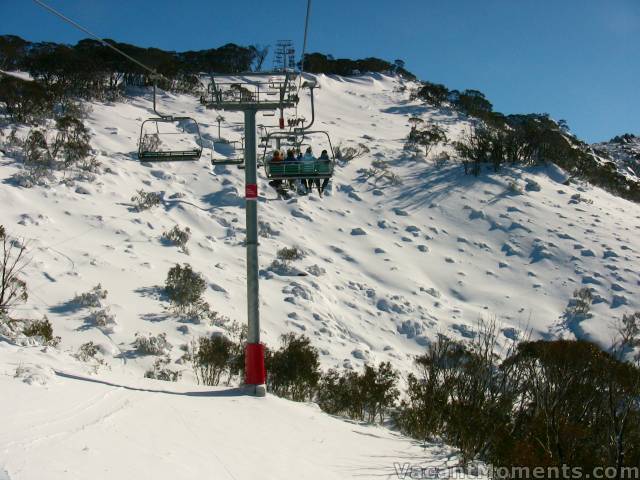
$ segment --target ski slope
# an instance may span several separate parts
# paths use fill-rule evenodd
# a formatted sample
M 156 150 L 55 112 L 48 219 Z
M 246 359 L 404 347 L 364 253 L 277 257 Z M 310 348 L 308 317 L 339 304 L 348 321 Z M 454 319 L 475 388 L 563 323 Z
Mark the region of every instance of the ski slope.
M 398 478 L 395 472 L 407 472 L 407 467 L 446 470 L 455 466 L 457 460 L 448 448 L 436 444 L 425 448 L 384 428 L 343 421 L 322 413 L 317 406 L 292 402 L 271 396 L 260 398 L 242 395 L 237 389 L 207 388 L 128 378 L 108 373 L 93 377 L 74 369 L 72 359 L 53 354 L 22 350 L 0 343 L 0 372 L 9 367 L 18 370 L 18 377 L 0 376 L 0 406 L 5 415 L 0 433 L 0 478 L 27 480 L 90 479 L 210 479 L 233 480 L 256 478 L 273 479 L 297 479 Z
M 58 352 L 0 345 L 1 390 L 0 408 L 16 413 L 0 439 L 0 473 L 3 466 L 12 478 L 86 478 L 86 464 L 107 469 L 91 473 L 98 478 L 194 478 L 207 465 L 224 478 L 246 478 L 268 470 L 266 478 L 346 478 L 353 475 L 374 476 L 368 463 L 391 469 L 397 455 L 437 461 L 448 453 L 425 452 L 382 428 L 359 426 L 333 419 L 309 405 L 297 405 L 268 396 L 266 402 L 196 387 L 190 366 L 181 360 L 188 342 L 222 327 L 181 322 L 167 312 L 161 289 L 172 265 L 187 262 L 208 279 L 206 299 L 223 317 L 245 322 L 244 172 L 232 166 L 211 168 L 205 154 L 199 162 L 142 164 L 135 159 L 140 121 L 152 115 L 150 91 L 132 93 L 125 104 L 92 104 L 87 121 L 103 172 L 97 178 L 23 189 L 11 181 L 18 168 L 9 157 L 0 157 L 0 221 L 12 234 L 28 239 L 32 260 L 25 273 L 30 295 L 28 303 L 17 308 L 15 315 L 35 319 L 47 314 L 62 341 Z M 440 167 L 402 150 L 412 116 L 443 125 L 452 141 L 469 129 L 469 121 L 452 111 L 435 109 L 410 101 L 398 78 L 376 75 L 347 78 L 320 75 L 315 127 L 328 130 L 335 145 L 367 144 L 369 154 L 339 166 L 324 199 L 315 193 L 281 201 L 262 175 L 259 182 L 261 330 L 264 343 L 276 347 L 283 332 L 305 333 L 319 350 L 323 367 L 359 368 L 366 362 L 391 361 L 404 375 L 413 369 L 413 359 L 439 333 L 462 339 L 472 337 L 478 318 L 497 318 L 504 341 L 525 336 L 583 338 L 609 345 L 617 317 L 640 308 L 640 207 L 589 185 L 565 184 L 566 174 L 554 167 L 506 170 L 499 175 L 488 171 L 477 178 L 464 176 L 458 163 Z M 137 333 L 167 334 L 172 368 L 183 371 L 182 381 L 173 385 L 141 379 L 156 358 L 137 354 L 132 344 Z M 164 93 L 158 110 L 192 116 L 198 121 L 206 144 L 217 137 L 216 112 L 204 109 L 194 97 Z M 70 301 L 99 283 L 109 292 L 103 303 L 116 318 L 110 328 L 96 328 L 88 310 Z M 595 299 L 590 317 L 577 319 L 563 315 L 575 289 L 590 286 Z M 69 356 L 88 340 L 99 344 L 105 365 L 96 372 Z M 190 255 L 162 243 L 161 234 L 175 225 L 191 228 Z M 140 189 L 164 193 L 162 206 L 142 212 L 133 210 L 130 199 Z M 270 268 L 279 248 L 298 245 L 307 255 L 287 269 Z M 19 365 L 47 372 L 46 386 L 29 385 L 12 378 Z M 400 183 L 369 179 L 363 171 L 382 159 Z M 240 140 L 242 115 L 225 112 L 224 138 Z M 240 450 L 254 421 L 261 434 L 248 442 L 257 460 L 248 462 Z M 80 379 L 56 375 L 52 370 L 79 372 Z M 310 119 L 307 98 L 302 98 L 299 113 Z M 129 474 L 132 468 L 152 468 L 154 472 Z M 51 465 L 55 473 L 43 476 L 43 465 Z M 168 443 L 160 442 L 158 435 L 167 430 Z M 266 117 L 257 122 L 271 125 L 275 119 Z M 51 450 L 51 462 L 39 456 Z M 277 432 L 275 443 L 264 432 Z

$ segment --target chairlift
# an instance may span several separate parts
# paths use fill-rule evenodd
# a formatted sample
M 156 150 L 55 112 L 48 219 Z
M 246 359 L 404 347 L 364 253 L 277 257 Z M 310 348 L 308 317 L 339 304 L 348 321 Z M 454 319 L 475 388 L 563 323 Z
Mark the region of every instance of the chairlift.
M 329 134 L 325 131 L 294 130 L 287 132 L 274 131 L 268 134 L 266 139 L 262 157 L 262 162 L 265 168 L 265 174 L 269 179 L 276 180 L 317 179 L 326 179 L 332 177 L 335 165 L 335 157 Z M 325 137 L 328 147 L 329 160 L 322 160 L 318 158 L 312 162 L 303 160 L 272 162 L 273 149 L 269 150 L 273 140 L 281 148 L 287 149 L 287 146 L 302 151 L 308 146 L 317 145 L 317 141 L 313 140 L 314 137 Z
M 201 156 L 203 149 L 199 126 L 195 119 L 185 116 L 162 115 L 156 110 L 156 86 L 154 82 L 153 99 L 153 110 L 159 116 L 142 121 L 138 146 L 138 159 L 145 162 L 198 160 Z M 162 130 L 160 125 L 174 125 L 173 131 Z M 181 143 L 190 143 L 187 148 L 181 148 Z M 193 140 L 194 136 L 196 140 L 194 145 Z M 148 128 L 151 124 L 155 127 Z
M 237 165 L 239 169 L 244 167 L 244 149 L 242 145 L 240 148 L 235 147 L 238 141 L 231 141 L 224 139 L 219 139 L 213 142 L 214 145 L 211 151 L 211 166 L 226 165 Z M 221 150 L 228 150 L 230 155 L 223 157 L 215 157 L 216 145 L 222 146 Z M 242 152 L 242 156 L 238 158 L 238 152 Z

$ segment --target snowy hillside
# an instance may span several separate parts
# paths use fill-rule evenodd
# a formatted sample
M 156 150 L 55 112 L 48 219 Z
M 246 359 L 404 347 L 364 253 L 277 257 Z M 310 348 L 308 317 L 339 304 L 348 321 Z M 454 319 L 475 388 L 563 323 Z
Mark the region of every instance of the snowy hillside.
M 464 176 L 458 163 L 439 167 L 402 151 L 411 116 L 442 124 L 453 141 L 469 126 L 455 114 L 409 101 L 396 78 L 380 76 L 341 78 L 318 76 L 316 127 L 329 130 L 334 145 L 366 144 L 371 152 L 339 167 L 324 199 L 315 193 L 282 202 L 263 177 L 259 183 L 261 322 L 265 344 L 276 346 L 282 332 L 305 333 L 320 350 L 323 367 L 359 368 L 366 362 L 390 361 L 405 373 L 413 368 L 412 359 L 439 333 L 459 338 L 472 336 L 478 318 L 498 317 L 505 338 L 517 338 L 530 329 L 534 337 L 579 337 L 609 345 L 614 319 L 640 308 L 640 206 L 588 185 L 564 185 L 565 174 L 553 167 Z M 30 188 L 17 187 L 11 178 L 19 169 L 9 157 L 1 157 L 0 222 L 14 235 L 29 239 L 32 260 L 25 274 L 31 298 L 15 314 L 32 319 L 47 315 L 61 339 L 61 353 L 36 354 L 0 343 L 1 388 L 24 406 L 50 400 L 57 410 L 43 418 L 18 414 L 0 440 L 0 461 L 15 478 L 42 478 L 17 451 L 38 452 L 41 445 L 52 445 L 62 428 L 65 443 L 59 455 L 112 457 L 118 429 L 130 426 L 129 442 L 166 477 L 148 473 L 149 478 L 195 478 L 197 474 L 168 475 L 179 467 L 196 470 L 206 462 L 216 463 L 217 472 L 234 471 L 214 478 L 249 478 L 238 447 L 244 436 L 244 418 L 266 418 L 260 427 L 290 445 L 280 451 L 311 451 L 315 454 L 294 459 L 300 465 L 276 464 L 273 449 L 258 452 L 272 468 L 266 478 L 334 478 L 314 471 L 339 463 L 335 477 L 369 473 L 357 459 L 393 468 L 394 455 L 410 456 L 416 447 L 386 431 L 339 422 L 313 408 L 270 398 L 266 401 L 222 395 L 208 403 L 196 393 L 177 396 L 114 387 L 125 383 L 142 389 L 198 392 L 188 364 L 174 363 L 173 368 L 185 370 L 180 384 L 172 385 L 141 379 L 155 358 L 137 355 L 132 346 L 136 333 L 166 333 L 172 362 L 180 361 L 185 344 L 220 327 L 182 323 L 166 312 L 161 290 L 168 270 L 176 263 L 188 262 L 208 279 L 207 300 L 216 311 L 232 320 L 245 321 L 244 172 L 232 166 L 211 168 L 205 154 L 200 162 L 142 164 L 135 159 L 140 121 L 152 115 L 149 91 L 116 105 L 93 104 L 87 120 L 103 171 L 95 180 Z M 217 136 L 216 112 L 204 109 L 194 97 L 163 94 L 159 109 L 196 118 L 207 142 Z M 101 357 L 111 370 L 101 366 L 93 384 L 51 374 L 51 368 L 78 371 L 83 368 L 68 355 L 89 340 L 101 346 Z M 109 293 L 103 301 L 116 321 L 106 329 L 96 327 L 88 309 L 76 306 L 71 299 L 100 283 Z M 581 321 L 562 315 L 575 289 L 593 288 L 592 316 Z M 175 438 L 176 458 L 191 458 L 185 465 L 172 463 L 171 454 L 152 448 L 154 425 L 168 419 L 167 434 Z M 36 364 L 51 377 L 45 389 L 26 386 L 10 378 L 20 364 L 31 369 Z M 188 255 L 161 242 L 161 234 L 175 225 L 192 229 Z M 210 450 L 180 445 L 182 435 L 196 440 L 209 433 L 228 442 L 215 461 Z M 163 193 L 162 206 L 138 213 L 129 202 L 138 189 Z M 298 245 L 307 255 L 289 268 L 269 268 L 279 248 Z M 223 137 L 240 139 L 242 125 L 223 125 Z M 398 177 L 368 177 L 372 162 Z M 57 473 L 46 478 L 85 478 L 79 460 L 73 477 Z M 103 478 L 136 478 L 111 469 Z M 299 113 L 310 119 L 307 100 L 302 99 Z M 241 122 L 241 115 L 224 113 L 228 122 Z M 0 408 L 16 407 L 2 394 Z M 27 428 L 45 421 L 38 432 L 27 434 Z M 348 460 L 339 460 L 344 441 Z M 262 118 L 257 123 L 273 124 L 274 118 Z
M 565 332 L 607 343 L 609 322 L 626 310 L 637 309 L 640 208 L 596 188 L 561 185 L 565 177 L 553 168 L 465 178 L 456 164 L 439 168 L 406 155 L 402 149 L 410 115 L 443 124 L 453 139 L 465 129 L 465 123 L 447 113 L 409 102 L 406 93 L 396 93 L 397 80 L 386 77 L 337 78 L 319 77 L 317 126 L 330 131 L 334 144 L 366 143 L 371 153 L 339 168 L 328 195 L 321 200 L 316 193 L 280 202 L 265 180 L 260 182 L 261 258 L 261 313 L 265 342 L 275 345 L 281 332 L 305 332 L 322 351 L 325 366 L 357 366 L 366 361 L 392 360 L 396 365 L 409 369 L 412 357 L 437 333 L 459 336 L 469 335 L 479 317 L 497 316 L 511 335 L 530 327 L 536 336 L 564 331 L 562 314 L 575 288 L 593 286 L 596 296 L 593 317 Z M 91 339 L 125 360 L 136 332 L 165 332 L 175 348 L 211 328 L 205 325 L 181 325 L 164 312 L 159 290 L 171 265 L 188 261 L 211 282 L 207 297 L 214 309 L 233 320 L 245 321 L 243 171 L 233 167 L 210 167 L 204 157 L 200 162 L 141 164 L 134 158 L 140 121 L 151 114 L 148 94 L 121 105 L 93 105 L 88 121 L 105 172 L 92 182 L 27 189 L 10 184 L 17 167 L 4 160 L 1 222 L 15 234 L 30 239 L 32 258 L 27 277 L 31 299 L 20 313 L 29 316 L 49 315 L 64 348 L 74 348 Z M 118 322 L 109 338 L 86 322 L 87 311 L 74 309 L 69 300 L 99 283 L 110 292 L 105 302 Z M 193 98 L 166 94 L 160 108 L 178 114 L 194 114 L 207 140 L 217 136 L 216 113 L 205 109 Z M 312 273 L 306 276 L 282 276 L 267 270 L 279 248 L 296 245 L 308 254 L 292 266 Z M 161 243 L 161 234 L 175 225 L 191 227 L 190 256 Z M 138 189 L 165 193 L 162 207 L 139 213 L 132 209 L 130 199 Z M 360 169 L 370 167 L 373 160 L 385 160 L 402 184 L 367 179 Z M 239 140 L 241 125 L 223 130 L 225 137 Z M 128 359 L 128 368 L 147 368 L 148 359 Z M 228 122 L 241 122 L 241 115 L 226 114 Z M 302 113 L 309 119 L 308 102 L 301 102 Z M 509 189 L 513 180 L 523 194 Z M 122 363 L 107 356 L 108 363 Z

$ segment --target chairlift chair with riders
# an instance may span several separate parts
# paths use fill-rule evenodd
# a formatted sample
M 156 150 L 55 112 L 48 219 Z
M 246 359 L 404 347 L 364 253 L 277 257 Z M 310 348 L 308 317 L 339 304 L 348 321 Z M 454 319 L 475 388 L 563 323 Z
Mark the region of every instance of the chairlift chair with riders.
M 163 115 L 158 112 L 156 106 L 156 85 L 154 82 L 153 97 L 153 109 L 157 116 L 143 121 L 141 127 L 138 148 L 138 159 L 145 162 L 198 160 L 201 156 L 203 150 L 202 145 L 202 140 L 198 123 L 191 117 L 183 116 Z M 174 143 L 163 149 L 164 141 L 168 138 L 180 141 L 190 141 L 195 137 L 195 143 L 186 148 L 180 148 Z M 182 132 L 170 131 L 161 131 L 160 125 L 177 124 Z M 146 129 L 149 125 L 155 125 L 155 131 Z
M 265 168 L 265 175 L 272 180 L 320 179 L 327 179 L 332 177 L 335 165 L 335 156 L 330 137 L 326 131 L 293 130 L 286 132 L 278 131 L 272 132 L 267 135 L 263 152 L 262 161 Z M 313 139 L 321 136 L 329 148 L 324 148 L 329 156 L 329 161 L 317 158 L 313 162 L 301 160 L 285 160 L 272 163 L 273 150 L 270 146 L 273 140 L 282 148 L 284 143 L 296 150 L 302 151 L 308 146 L 316 146 L 321 141 L 317 141 Z
M 310 92 L 311 119 L 307 126 L 297 127 L 298 122 L 304 124 L 304 116 L 292 121 L 292 129 L 288 131 L 276 131 L 269 133 L 265 139 L 262 160 L 267 178 L 274 180 L 330 179 L 333 175 L 335 164 L 335 155 L 330 136 L 327 131 L 319 130 L 310 130 L 315 121 L 314 89 L 319 87 L 315 81 L 311 80 L 303 82 L 300 88 L 308 88 Z M 275 141 L 277 149 L 283 148 L 283 143 L 292 146 L 295 150 L 302 151 L 304 147 L 314 145 L 319 142 L 312 140 L 321 136 L 328 146 L 329 161 L 317 157 L 313 162 L 301 160 L 292 161 L 288 160 L 276 162 L 271 161 L 273 154 L 270 150 L 272 141 Z

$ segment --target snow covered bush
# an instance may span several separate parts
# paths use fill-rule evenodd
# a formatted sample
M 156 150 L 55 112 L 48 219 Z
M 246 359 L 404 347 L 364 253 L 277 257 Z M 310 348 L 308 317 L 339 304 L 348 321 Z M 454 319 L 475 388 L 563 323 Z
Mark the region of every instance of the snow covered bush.
M 189 227 L 187 227 L 183 230 L 176 224 L 171 230 L 167 231 L 162 234 L 162 239 L 169 244 L 177 246 L 184 253 L 188 255 L 189 251 L 187 247 L 187 244 L 191 236 L 191 232 Z
M 134 205 L 134 208 L 139 212 L 150 209 L 160 204 L 162 200 L 160 193 L 156 192 L 147 192 L 141 189 L 136 192 L 136 194 L 131 199 Z
M 99 351 L 98 346 L 92 341 L 90 341 L 85 343 L 80 346 L 77 353 L 75 354 L 76 358 L 84 362 L 87 362 L 95 358 Z
M 344 162 L 348 162 L 367 154 L 371 151 L 365 144 L 359 143 L 357 147 L 337 145 L 334 150 L 334 154 L 336 159 Z
M 281 348 L 275 351 L 267 351 L 265 362 L 267 373 L 267 387 L 273 394 L 296 401 L 308 401 L 313 398 L 320 376 L 318 356 L 318 351 L 311 344 L 309 338 L 303 335 L 297 336 L 292 333 L 281 336 L 282 344 Z
M 72 301 L 72 303 L 80 307 L 91 307 L 98 308 L 103 306 L 103 300 L 107 299 L 108 291 L 103 288 L 100 283 L 95 286 L 89 291 L 75 296 Z
M 372 166 L 367 168 L 363 168 L 357 171 L 366 180 L 372 179 L 376 185 L 380 180 L 384 181 L 388 184 L 396 186 L 402 184 L 402 179 L 396 173 L 389 170 L 389 164 L 385 161 L 376 159 L 372 162 Z
M 202 275 L 194 271 L 190 265 L 186 263 L 182 266 L 177 264 L 169 270 L 165 283 L 165 291 L 172 305 L 173 310 L 177 313 L 184 315 L 188 315 L 203 314 L 210 310 L 209 305 L 201 298 L 206 288 L 206 281 Z
M 165 284 L 165 290 L 171 302 L 178 307 L 185 307 L 194 303 L 201 299 L 202 294 L 206 288 L 206 283 L 204 277 L 200 274 L 194 271 L 190 265 L 186 263 L 182 266 L 177 264 L 169 270 Z
M 52 323 L 45 317 L 41 320 L 31 321 L 23 330 L 24 335 L 28 337 L 34 337 L 38 339 L 41 344 L 48 346 L 56 347 L 60 342 L 60 337 L 54 337 Z
M 90 158 L 91 151 L 89 131 L 80 119 L 70 114 L 66 114 L 56 119 L 54 127 L 50 127 L 46 124 L 40 127 L 31 130 L 23 143 L 22 156 L 27 174 L 23 179 L 34 184 L 41 184 L 46 180 L 54 180 L 53 171 L 62 170 L 66 173 L 69 169 L 82 165 L 86 171 L 88 165 L 92 165 Z M 25 182 L 22 186 L 28 186 Z
M 283 261 L 294 261 L 303 259 L 306 255 L 304 251 L 300 248 L 296 246 L 291 247 L 283 247 L 277 251 L 277 258 Z
M 21 273 L 28 264 L 28 259 L 26 258 L 27 248 L 27 244 L 9 236 L 4 227 L 0 224 L 0 243 L 2 247 L 0 262 L 0 313 L 7 313 L 14 305 L 28 301 L 27 285 L 25 281 L 20 278 Z
M 165 381 L 174 382 L 178 381 L 182 377 L 182 372 L 177 370 L 173 370 L 168 367 L 170 360 L 168 357 L 157 358 L 154 363 L 153 368 L 145 372 L 145 378 L 147 378 Z
M 104 359 L 97 357 L 100 352 L 100 348 L 94 342 L 90 341 L 81 345 L 78 350 L 73 356 L 80 361 L 87 363 L 93 372 L 93 373 L 97 373 L 98 369 L 103 366 L 107 366 L 107 365 Z
M 113 333 L 115 328 L 117 324 L 115 317 L 115 315 L 110 312 L 109 307 L 104 307 L 106 308 L 101 308 L 92 310 L 87 317 L 86 322 L 91 325 L 96 326 L 106 334 Z
M 138 332 L 135 336 L 133 346 L 136 352 L 143 355 L 153 355 L 157 356 L 161 355 L 165 355 L 172 349 L 172 345 L 166 340 L 166 333 L 161 333 L 157 335 L 145 334 Z
M 574 291 L 573 298 L 569 303 L 567 307 L 567 313 L 573 316 L 577 315 L 584 316 L 588 315 L 593 301 L 593 295 L 591 289 L 588 287 L 584 287 Z

